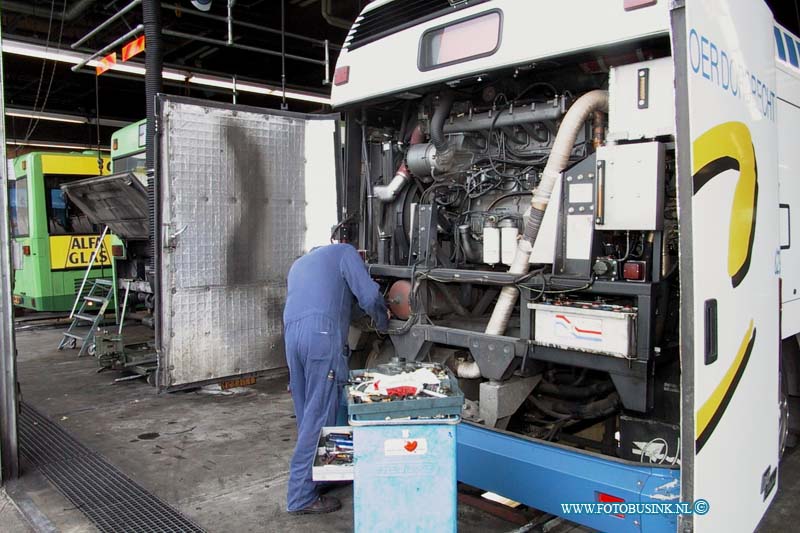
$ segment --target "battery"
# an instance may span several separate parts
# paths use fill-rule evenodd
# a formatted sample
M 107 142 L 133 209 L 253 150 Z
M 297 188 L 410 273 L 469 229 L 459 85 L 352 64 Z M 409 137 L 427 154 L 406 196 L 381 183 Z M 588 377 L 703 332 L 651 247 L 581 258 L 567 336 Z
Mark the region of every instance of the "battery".
M 571 302 L 529 303 L 528 308 L 534 310 L 535 325 L 534 340 L 536 344 L 560 348 L 592 352 L 616 357 L 631 358 L 636 354 L 636 308 L 592 302 L 569 301 Z

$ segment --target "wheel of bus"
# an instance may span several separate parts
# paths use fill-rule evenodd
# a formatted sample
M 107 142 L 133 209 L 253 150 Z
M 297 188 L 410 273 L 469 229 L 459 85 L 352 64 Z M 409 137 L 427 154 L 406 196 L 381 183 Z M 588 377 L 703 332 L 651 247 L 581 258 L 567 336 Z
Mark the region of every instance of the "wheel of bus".
M 798 391 L 798 365 L 800 361 L 800 347 L 795 337 L 791 337 L 781 342 L 781 356 L 779 360 L 779 384 L 780 388 L 779 401 L 779 436 L 780 454 L 782 458 L 787 448 L 794 448 L 798 441 L 797 429 L 794 425 L 798 415 L 797 411 L 798 399 L 795 395 Z

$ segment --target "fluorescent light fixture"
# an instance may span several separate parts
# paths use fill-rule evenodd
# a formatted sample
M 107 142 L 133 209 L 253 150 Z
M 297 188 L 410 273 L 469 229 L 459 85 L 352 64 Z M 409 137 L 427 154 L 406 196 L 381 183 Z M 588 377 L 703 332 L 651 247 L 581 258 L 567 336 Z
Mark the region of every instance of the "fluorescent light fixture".
M 79 124 L 93 124 L 97 123 L 97 119 L 93 117 L 92 118 L 76 115 L 44 111 L 35 111 L 31 109 L 17 108 L 5 108 L 5 116 L 44 120 L 64 123 Z M 101 126 L 108 126 L 118 128 L 126 126 L 130 123 L 126 121 L 104 118 L 100 118 L 99 122 Z
M 81 53 L 62 50 L 57 50 L 47 47 L 13 40 L 3 39 L 2 44 L 2 51 L 6 53 L 73 64 L 81 63 L 89 55 Z M 161 72 L 164 79 L 203 86 L 215 87 L 233 91 L 233 80 L 229 78 L 214 76 L 195 74 L 191 72 L 177 69 L 166 68 Z M 236 92 L 258 94 L 277 97 L 283 96 L 280 87 L 250 82 L 236 81 Z M 321 104 L 330 105 L 330 98 L 300 91 L 286 90 L 286 99 L 311 102 Z M 141 63 L 127 62 L 113 65 L 110 70 L 141 76 L 145 76 L 145 68 Z M 93 68 L 101 63 L 97 60 L 93 60 L 86 65 Z
M 87 124 L 88 120 L 81 117 L 71 117 L 67 115 L 62 115 L 54 113 L 37 112 L 18 109 L 6 109 L 5 114 L 7 116 L 42 120 L 78 124 Z
M 32 147 L 53 148 L 60 149 L 97 151 L 97 147 L 93 146 L 70 143 L 63 143 L 44 141 L 28 141 L 13 139 L 7 139 L 6 143 L 10 145 Z M 101 146 L 100 150 L 104 152 L 110 151 L 108 146 Z

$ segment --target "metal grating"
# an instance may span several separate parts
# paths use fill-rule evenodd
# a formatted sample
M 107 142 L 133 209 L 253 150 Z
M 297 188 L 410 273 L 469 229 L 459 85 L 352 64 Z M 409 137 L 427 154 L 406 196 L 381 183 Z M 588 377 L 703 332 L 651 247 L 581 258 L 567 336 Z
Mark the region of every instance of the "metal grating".
M 72 503 L 80 510 L 103 532 L 134 531 L 138 533 L 183 532 L 204 532 L 201 528 L 134 482 L 97 453 L 85 447 L 58 425 L 27 404 L 21 402 L 19 425 L 20 449 L 23 457 L 36 468 Z
M 345 48 L 352 50 L 381 38 L 425 22 L 451 13 L 456 9 L 464 8 L 482 3 L 489 0 L 451 0 L 405 0 L 391 2 L 365 12 L 357 19 L 345 42 Z

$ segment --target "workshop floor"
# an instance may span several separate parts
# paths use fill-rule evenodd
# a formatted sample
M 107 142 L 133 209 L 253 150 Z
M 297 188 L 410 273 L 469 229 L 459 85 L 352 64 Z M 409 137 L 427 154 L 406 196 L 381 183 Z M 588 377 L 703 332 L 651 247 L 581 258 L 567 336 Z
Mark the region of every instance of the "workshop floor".
M 353 531 L 352 489 L 346 486 L 330 493 L 342 499 L 343 510 L 329 515 L 294 517 L 284 512 L 288 465 L 295 441 L 295 423 L 285 377 L 260 381 L 240 395 L 211 395 L 196 391 L 161 395 L 141 380 L 112 384 L 117 372 L 98 373 L 93 357 L 76 358 L 76 351 L 57 352 L 61 329 L 24 330 L 17 333 L 18 371 L 23 400 L 59 423 L 88 447 L 95 450 L 145 488 L 179 510 L 209 532 L 236 531 Z M 28 494 L 58 530 L 66 532 L 94 531 L 91 523 L 42 478 L 33 474 L 22 479 Z M 518 526 L 463 505 L 459 510 L 459 532 L 507 531 Z
M 344 487 L 332 492 L 343 501 L 343 510 L 330 515 L 294 517 L 284 512 L 288 464 L 295 440 L 295 423 L 285 377 L 261 381 L 241 394 L 217 395 L 195 391 L 161 395 L 141 380 L 112 384 L 117 372 L 98 373 L 95 361 L 89 357 L 78 359 L 75 351 L 58 352 L 55 348 L 60 338 L 61 328 L 17 331 L 18 371 L 23 400 L 59 423 L 85 445 L 97 451 L 150 492 L 163 499 L 210 532 L 235 531 L 353 531 L 352 488 Z M 30 501 L 38 507 L 57 530 L 70 533 L 95 531 L 94 527 L 42 477 L 27 471 L 20 484 Z M 778 496 L 758 530 L 763 532 L 784 531 L 786 524 L 799 522 L 800 510 L 795 503 L 800 495 L 800 452 L 796 447 L 783 461 Z M 511 531 L 519 526 L 462 504 L 459 508 L 459 532 Z M 0 531 L 17 531 L 7 519 L 0 513 Z M 587 531 L 563 522 L 556 531 Z

